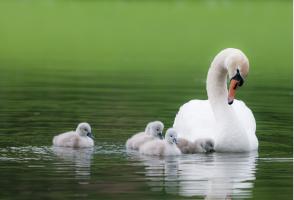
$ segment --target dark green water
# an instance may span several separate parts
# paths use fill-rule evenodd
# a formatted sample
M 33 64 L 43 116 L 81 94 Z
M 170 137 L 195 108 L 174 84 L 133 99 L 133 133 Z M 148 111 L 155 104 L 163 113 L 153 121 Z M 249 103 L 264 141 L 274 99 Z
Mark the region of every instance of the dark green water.
M 179 199 L 246 199 L 292 199 L 292 156 L 292 120 L 292 3 L 287 1 L 198 1 L 146 1 L 140 2 L 128 1 L 0 1 L 0 185 L 0 199 Z M 260 144 L 258 153 L 244 154 L 214 154 L 185 155 L 178 157 L 162 159 L 151 157 L 143 157 L 135 153 L 126 153 L 124 146 L 126 139 L 136 132 L 143 130 L 147 122 L 154 120 L 162 120 L 166 127 L 171 127 L 179 106 L 191 99 L 206 99 L 205 84 L 207 70 L 212 59 L 224 47 L 236 47 L 242 49 L 249 57 L 251 68 L 247 81 L 237 94 L 252 110 L 256 119 L 258 140 Z M 95 149 L 77 150 L 51 147 L 52 136 L 73 129 L 83 120 L 91 124 L 96 140 Z

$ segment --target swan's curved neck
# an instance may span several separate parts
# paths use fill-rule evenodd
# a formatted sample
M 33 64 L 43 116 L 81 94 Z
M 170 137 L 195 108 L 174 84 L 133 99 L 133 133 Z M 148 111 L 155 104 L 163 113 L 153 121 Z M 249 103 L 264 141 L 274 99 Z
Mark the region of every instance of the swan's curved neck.
M 233 105 L 228 105 L 228 100 L 227 77 L 229 72 L 231 78 L 235 70 L 238 69 L 245 71 L 248 71 L 248 62 L 245 56 L 239 51 L 232 49 L 226 49 L 219 53 L 214 59 L 208 72 L 206 86 L 208 97 L 216 122 L 217 133 L 216 138 L 216 144 L 215 148 L 221 150 L 225 150 L 229 148 L 227 144 L 233 144 L 233 146 L 236 144 L 242 144 L 244 149 L 248 149 L 250 145 L 246 129 L 244 129 L 238 114 L 239 110 L 235 111 Z M 241 143 L 238 141 L 242 141 Z
M 207 91 L 208 99 L 210 103 L 215 116 L 217 120 L 221 120 L 230 118 L 228 116 L 231 111 L 230 105 L 228 105 L 228 99 L 227 80 L 228 68 L 225 63 L 227 56 L 228 55 L 222 54 L 217 56 L 216 57 L 211 64 L 209 71 L 208 71 L 206 87 Z
M 239 75 L 243 82 L 243 77 L 240 75 L 247 76 L 249 68 L 249 63 L 247 58 L 244 53 L 237 49 L 229 48 L 223 50 L 216 56 L 211 64 L 210 68 L 208 72 L 207 81 L 206 85 L 207 89 L 208 98 L 213 108 L 216 108 L 220 106 L 224 109 L 227 108 L 232 108 L 228 104 L 227 76 L 229 72 L 231 78 Z M 233 98 L 235 96 L 230 96 Z
M 211 107 L 214 113 L 215 119 L 219 121 L 223 124 L 227 124 L 227 123 L 231 124 L 236 123 L 237 125 L 237 116 L 233 109 L 233 105 L 228 105 L 228 96 L 227 81 L 228 73 L 234 71 L 237 66 L 243 69 L 242 62 L 246 61 L 243 54 L 233 49 L 226 49 L 221 52 L 216 56 L 211 64 L 207 77 L 207 82 L 206 84 L 207 88 L 208 99 L 211 105 Z M 244 62 L 245 64 L 248 62 Z

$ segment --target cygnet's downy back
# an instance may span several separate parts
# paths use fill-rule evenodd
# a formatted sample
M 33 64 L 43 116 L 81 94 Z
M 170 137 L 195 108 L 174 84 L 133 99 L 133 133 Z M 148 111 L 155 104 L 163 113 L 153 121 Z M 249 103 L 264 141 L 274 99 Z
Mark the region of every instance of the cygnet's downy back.
M 214 152 L 214 144 L 213 140 L 209 139 L 204 139 L 206 138 L 200 139 L 198 139 L 193 142 L 191 142 L 183 138 L 179 138 L 178 141 L 177 145 L 179 149 L 180 149 L 183 154 L 188 154 L 203 153 L 207 153 Z

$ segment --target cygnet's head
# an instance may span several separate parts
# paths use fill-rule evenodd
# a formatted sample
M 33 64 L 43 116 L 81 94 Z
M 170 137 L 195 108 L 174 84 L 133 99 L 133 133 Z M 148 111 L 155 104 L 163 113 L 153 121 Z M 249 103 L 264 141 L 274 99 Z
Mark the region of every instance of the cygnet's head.
M 94 138 L 91 132 L 91 128 L 89 124 L 85 122 L 81 123 L 80 123 L 77 128 L 76 131 L 80 136 L 84 136 L 85 137 L 87 136 L 93 139 L 94 139 Z
M 159 121 L 156 121 L 148 123 L 146 127 L 145 132 L 146 133 L 154 137 L 156 137 L 162 139 L 163 139 L 163 134 L 162 134 L 164 127 L 163 123 Z
M 210 153 L 215 151 L 214 148 L 214 141 L 210 139 L 203 139 L 201 140 L 200 138 L 200 144 L 202 148 L 206 153 Z
M 234 100 L 237 88 L 242 86 L 248 74 L 249 70 L 249 63 L 248 59 L 244 53 L 242 51 L 238 50 L 238 51 L 231 54 L 226 60 L 225 65 L 227 66 L 229 78 L 230 80 L 229 90 L 228 99 L 228 104 L 232 104 Z
M 166 132 L 165 136 L 165 140 L 171 144 L 177 144 L 177 133 L 175 129 L 173 128 L 169 128 Z

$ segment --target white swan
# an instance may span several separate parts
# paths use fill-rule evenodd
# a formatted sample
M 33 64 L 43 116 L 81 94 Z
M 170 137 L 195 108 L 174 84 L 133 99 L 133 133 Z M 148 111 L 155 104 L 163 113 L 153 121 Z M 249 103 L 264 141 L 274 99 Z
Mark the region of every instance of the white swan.
M 249 71 L 249 61 L 242 51 L 237 49 L 229 48 L 221 51 L 214 59 L 208 72 L 206 86 L 208 96 L 208 100 L 192 100 L 181 107 L 175 119 L 173 127 L 179 132 L 179 136 L 191 141 L 201 138 L 212 138 L 215 142 L 215 150 L 219 152 L 246 152 L 258 149 L 258 141 L 256 135 L 255 136 L 256 126 L 255 119 L 250 109 L 246 106 L 244 102 L 239 100 L 234 100 L 236 89 L 241 86 Z M 229 93 L 227 89 L 227 74 L 230 80 Z
M 180 150 L 177 146 L 176 144 L 177 142 L 177 133 L 175 129 L 171 128 L 166 131 L 165 138 L 164 140 L 156 140 L 150 141 L 146 143 L 140 147 L 139 152 L 142 154 L 149 155 L 164 156 L 181 155 L 181 151 Z
M 89 124 L 84 122 L 85 123 L 80 123 L 76 129 L 76 131 L 72 131 L 64 133 L 58 135 L 53 138 L 53 144 L 54 146 L 63 147 L 71 147 L 78 148 L 93 147 L 94 145 L 93 136 L 91 132 L 91 128 Z
M 128 149 L 139 150 L 140 146 L 149 141 L 156 139 L 162 139 L 163 137 L 162 133 L 164 128 L 164 126 L 162 122 L 158 121 L 155 121 L 148 123 L 146 127 L 144 132 L 137 133 L 127 140 L 126 144 L 126 148 Z

